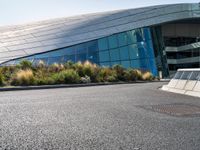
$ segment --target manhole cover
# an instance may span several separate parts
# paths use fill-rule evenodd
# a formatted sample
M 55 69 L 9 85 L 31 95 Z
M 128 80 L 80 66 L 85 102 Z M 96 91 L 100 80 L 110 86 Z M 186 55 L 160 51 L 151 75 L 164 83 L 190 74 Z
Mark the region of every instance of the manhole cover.
M 185 117 L 184 116 L 188 117 L 193 116 L 200 117 L 200 106 L 198 106 L 187 104 L 180 104 L 176 103 L 174 104 L 167 104 L 155 105 L 143 106 L 139 106 L 142 108 L 153 111 L 166 114 L 174 116 L 181 116 Z

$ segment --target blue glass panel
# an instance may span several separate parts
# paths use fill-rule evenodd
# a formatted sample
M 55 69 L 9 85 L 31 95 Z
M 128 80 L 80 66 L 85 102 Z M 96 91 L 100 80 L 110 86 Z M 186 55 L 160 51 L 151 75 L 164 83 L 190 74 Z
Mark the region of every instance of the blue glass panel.
M 56 50 L 58 51 L 54 51 L 48 52 L 49 56 L 50 57 L 54 57 L 63 56 L 63 54 L 61 50 Z
M 34 58 L 45 58 L 49 57 L 49 53 L 46 53 L 42 54 L 34 55 Z
M 144 36 L 145 40 L 151 40 L 151 33 L 149 28 L 143 28 Z
M 127 34 L 127 40 L 128 44 L 132 44 L 137 43 L 137 40 L 135 30 L 131 30 L 133 31 L 128 31 Z
M 110 48 L 114 48 L 118 47 L 117 36 L 115 35 L 110 36 L 108 37 L 109 43 L 109 48 L 112 49 Z
M 112 63 L 111 61 L 111 66 L 117 65 L 121 65 L 120 61 L 113 61 Z
M 75 55 L 68 55 L 64 56 L 64 62 L 70 61 L 75 62 Z
M 136 29 L 136 33 L 137 41 L 138 42 L 144 41 L 142 29 Z
M 149 57 L 152 58 L 156 57 L 155 56 L 154 53 L 153 44 L 152 46 L 152 42 L 153 41 L 150 40 L 146 41 L 147 52 Z
M 118 34 L 118 40 L 119 46 L 123 46 L 127 45 L 127 36 L 126 32 L 125 32 Z
M 76 46 L 75 47 L 76 53 L 78 54 L 83 53 L 87 53 L 87 51 L 86 44 L 80 44 Z
M 142 58 L 147 58 L 148 57 L 147 53 L 146 44 L 144 42 L 140 42 L 139 44 L 138 42 L 138 47 L 139 57 Z
M 88 60 L 91 62 L 95 63 L 99 62 L 99 53 L 97 52 L 90 53 L 92 52 L 88 53 Z
M 99 61 L 102 62 L 106 61 L 110 61 L 110 58 L 109 51 L 101 51 L 103 52 L 99 52 Z
M 92 41 L 87 43 L 88 53 L 96 51 L 98 51 L 98 43 L 95 39 L 95 41 Z
M 86 62 L 85 61 L 87 60 L 87 56 L 86 53 L 82 53 L 84 54 L 77 54 L 76 61 Z
M 110 55 L 111 61 L 113 61 L 120 60 L 119 49 L 111 49 L 110 51 Z
M 72 55 L 76 53 L 75 48 L 76 47 L 67 47 L 69 48 L 64 48 L 63 51 L 63 55 Z
M 157 76 L 158 74 L 158 73 L 156 65 L 155 59 L 149 59 L 148 62 L 149 65 L 149 69 L 154 76 Z
M 49 57 L 48 61 L 48 65 L 50 65 L 56 63 L 61 63 L 63 58 L 64 57 Z
M 103 50 L 107 50 L 108 48 L 108 40 L 106 36 L 105 38 L 99 39 L 98 42 L 98 46 L 100 51 Z
M 135 59 L 139 58 L 139 54 L 137 45 L 135 44 L 131 44 L 133 45 L 129 45 L 129 51 L 130 59 Z
M 134 68 L 135 68 L 139 69 L 140 67 L 140 60 L 138 59 L 136 60 L 131 60 L 131 67 Z
M 150 70 L 148 68 L 148 64 L 147 59 L 140 59 L 140 68 L 144 70 Z
M 124 46 L 126 47 L 121 47 L 120 50 L 120 59 L 123 60 L 128 60 L 129 58 L 129 50 L 128 46 Z
M 130 68 L 130 61 L 121 61 L 121 63 L 122 67 L 126 68 Z
M 102 62 L 101 61 L 100 66 L 109 67 L 110 67 L 110 62 Z

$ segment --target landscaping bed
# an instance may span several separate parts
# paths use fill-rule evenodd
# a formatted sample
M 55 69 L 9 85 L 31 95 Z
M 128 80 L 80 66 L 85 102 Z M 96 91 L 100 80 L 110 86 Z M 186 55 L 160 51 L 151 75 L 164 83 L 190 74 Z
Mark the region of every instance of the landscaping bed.
M 69 61 L 63 64 L 54 64 L 47 66 L 42 60 L 36 64 L 32 64 L 31 62 L 24 60 L 19 65 L 13 66 L 4 66 L 0 67 L 0 87 L 17 86 L 32 86 L 49 85 L 72 84 L 77 84 L 100 83 L 115 83 L 120 82 L 151 81 L 157 79 L 148 71 L 143 71 L 136 69 L 126 69 L 120 66 L 121 65 L 116 65 L 112 67 L 101 67 L 95 64 L 93 64 L 87 61 L 83 63 L 79 62 L 77 63 L 73 63 Z

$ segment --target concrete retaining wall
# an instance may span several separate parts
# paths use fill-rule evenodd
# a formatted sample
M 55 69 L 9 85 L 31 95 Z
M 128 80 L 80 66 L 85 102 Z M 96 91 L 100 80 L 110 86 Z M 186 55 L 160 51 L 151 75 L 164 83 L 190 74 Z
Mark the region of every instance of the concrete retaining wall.
M 179 69 L 173 79 L 172 78 L 168 84 L 169 85 L 165 85 L 161 88 L 162 90 L 177 93 L 184 94 L 193 96 L 200 97 L 200 69 Z M 195 78 L 193 74 L 195 74 L 196 77 Z M 179 71 L 179 75 L 178 73 Z

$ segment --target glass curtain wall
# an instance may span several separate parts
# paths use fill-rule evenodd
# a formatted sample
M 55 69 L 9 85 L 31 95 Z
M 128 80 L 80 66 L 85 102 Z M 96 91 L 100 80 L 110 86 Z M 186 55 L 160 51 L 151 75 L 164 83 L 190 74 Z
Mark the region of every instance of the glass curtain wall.
M 151 33 L 149 28 L 140 28 L 142 29 L 137 29 L 120 33 L 115 34 L 99 39 L 76 45 L 40 54 L 35 55 L 28 57 L 8 62 L 6 64 L 18 64 L 21 60 L 26 59 L 36 64 L 41 60 L 45 62 L 48 66 L 55 63 L 63 63 L 69 61 L 77 62 L 79 61 L 83 62 L 87 60 L 91 62 L 102 66 L 106 66 L 110 67 L 117 64 L 121 65 L 126 68 L 134 68 L 151 71 L 157 77 L 157 69 L 154 54 L 153 44 L 152 42 Z

